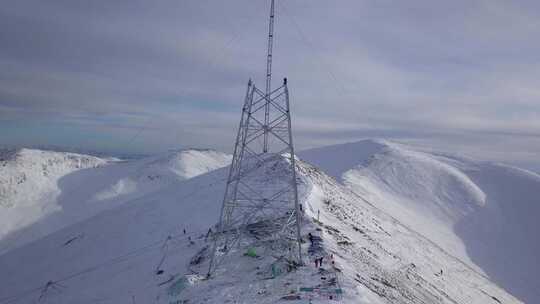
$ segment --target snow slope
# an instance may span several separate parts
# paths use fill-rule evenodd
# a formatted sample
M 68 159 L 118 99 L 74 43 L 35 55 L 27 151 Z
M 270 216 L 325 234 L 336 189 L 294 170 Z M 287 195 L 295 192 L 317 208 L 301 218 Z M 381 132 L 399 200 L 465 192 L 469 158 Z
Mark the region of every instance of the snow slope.
M 85 155 L 27 149 L 19 150 L 5 150 L 0 152 L 0 239 L 13 231 L 29 225 L 47 215 L 58 211 L 61 207 L 55 204 L 57 197 L 62 193 L 56 182 L 63 176 L 84 168 L 93 168 L 104 165 L 106 161 L 102 159 Z
M 106 168 L 100 172 L 96 171 L 86 172 L 83 176 L 71 177 L 71 180 L 65 182 L 67 189 L 73 185 L 82 183 L 86 180 L 95 180 L 100 182 L 87 190 L 84 197 L 85 200 L 101 202 L 106 201 L 126 201 L 169 185 L 177 181 L 185 180 L 204 173 L 229 165 L 232 157 L 228 154 L 212 150 L 201 150 L 191 149 L 189 150 L 170 151 L 166 153 L 134 161 L 126 162 Z
M 137 160 L 123 161 L 116 160 L 108 161 L 93 157 L 76 154 L 23 149 L 13 157 L 7 157 L 0 169 L 0 191 L 3 195 L 0 207 L 0 252 L 4 252 L 12 248 L 37 239 L 57 230 L 96 214 L 101 211 L 115 207 L 125 202 L 163 188 L 177 181 L 188 179 L 200 174 L 228 165 L 231 157 L 227 154 L 211 150 L 189 150 L 171 151 L 155 156 Z
M 540 254 L 540 239 L 531 231 L 540 231 L 540 222 L 536 219 L 540 212 L 540 176 L 517 168 L 434 152 L 422 151 L 409 146 L 382 141 L 365 140 L 360 142 L 315 149 L 299 153 L 303 159 L 325 170 L 354 192 L 429 239 L 449 253 L 476 270 L 485 273 L 492 280 L 527 303 L 540 302 L 540 280 L 536 275 L 540 269 L 538 258 Z
M 446 252 L 433 242 L 403 225 L 315 167 L 299 162 L 298 167 L 299 194 L 306 213 L 302 225 L 304 238 L 309 233 L 319 237 L 321 247 L 314 251 L 307 240 L 303 247 L 307 265 L 290 272 L 282 272 L 272 279 L 267 276 L 270 265 L 280 262 L 281 258 L 258 250 L 259 257 L 254 258 L 243 255 L 247 247 L 234 248 L 211 280 L 201 280 L 208 262 L 206 232 L 217 220 L 223 194 L 227 170 L 220 169 L 184 181 L 180 181 L 60 230 L 44 238 L 0 256 L 0 304 L 13 303 L 200 303 L 306 303 L 311 296 L 313 303 L 329 303 L 328 296 L 321 293 L 321 287 L 329 285 L 330 280 L 344 291 L 340 303 L 483 303 L 520 303 L 516 299 L 493 284 L 484 276 Z M 260 169 L 265 181 L 264 186 L 275 187 L 284 182 L 285 169 L 278 163 Z M 312 259 L 324 253 L 327 259 L 323 270 L 314 268 Z M 328 255 L 334 255 L 335 266 L 328 265 Z M 281 300 L 285 296 L 302 298 L 298 301 Z

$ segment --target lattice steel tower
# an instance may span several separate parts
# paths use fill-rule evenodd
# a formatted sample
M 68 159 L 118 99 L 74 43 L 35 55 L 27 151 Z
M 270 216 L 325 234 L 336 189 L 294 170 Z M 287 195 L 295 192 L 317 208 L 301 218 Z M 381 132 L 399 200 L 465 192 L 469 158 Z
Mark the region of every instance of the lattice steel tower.
M 249 80 L 233 155 L 221 210 L 220 221 L 214 239 L 213 249 L 208 271 L 209 277 L 237 243 L 254 240 L 272 250 L 286 250 L 290 257 L 302 264 L 300 223 L 301 219 L 301 208 L 299 204 L 289 102 L 289 95 L 286 77 L 280 87 L 272 90 L 272 56 L 274 32 L 274 0 L 272 0 L 270 9 L 265 92 L 261 91 Z

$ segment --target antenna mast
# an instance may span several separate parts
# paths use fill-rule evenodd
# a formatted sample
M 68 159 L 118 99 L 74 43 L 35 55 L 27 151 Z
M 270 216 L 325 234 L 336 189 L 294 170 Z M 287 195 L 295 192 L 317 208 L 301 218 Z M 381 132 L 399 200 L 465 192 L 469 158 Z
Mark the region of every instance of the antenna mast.
M 271 88 L 272 66 L 273 37 L 274 33 L 274 19 L 275 13 L 274 15 L 275 7 L 274 9 L 275 1 L 271 0 L 270 16 L 269 27 L 268 41 L 267 52 L 267 60 L 266 81 L 265 100 L 266 98 L 265 111 L 265 120 L 264 127 L 265 125 L 264 136 L 264 144 L 263 151 L 268 153 L 268 135 L 269 113 L 269 97 Z

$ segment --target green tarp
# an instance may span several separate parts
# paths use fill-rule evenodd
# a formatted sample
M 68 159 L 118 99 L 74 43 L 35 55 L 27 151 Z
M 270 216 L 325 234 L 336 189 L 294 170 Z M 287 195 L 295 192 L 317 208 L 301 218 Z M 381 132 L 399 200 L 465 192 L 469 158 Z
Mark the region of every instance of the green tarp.
M 257 257 L 257 256 L 256 252 L 254 248 L 249 248 L 247 252 L 245 254 L 246 256 L 253 257 Z

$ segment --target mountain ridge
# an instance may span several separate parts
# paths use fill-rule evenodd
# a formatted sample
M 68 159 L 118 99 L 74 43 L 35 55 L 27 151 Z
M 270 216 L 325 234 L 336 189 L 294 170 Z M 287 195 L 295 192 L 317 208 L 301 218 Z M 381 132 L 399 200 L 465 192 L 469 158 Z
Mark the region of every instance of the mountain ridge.
M 208 259 L 206 232 L 216 224 L 228 169 L 222 168 L 184 180 L 178 180 L 166 186 L 55 232 L 43 238 L 0 256 L 0 279 L 5 283 L 0 286 L 0 294 L 7 294 L 9 303 L 27 303 L 39 298 L 45 303 L 64 303 L 101 301 L 118 303 L 147 302 L 168 303 L 176 301 L 194 303 L 236 302 L 241 303 L 274 303 L 286 298 L 312 299 L 313 303 L 327 303 L 329 294 L 316 291 L 325 284 L 323 278 L 331 277 L 344 292 L 339 296 L 342 303 L 397 303 L 410 304 L 429 303 L 478 304 L 521 303 L 488 280 L 483 272 L 455 258 L 435 242 L 403 224 L 364 194 L 359 194 L 349 185 L 342 184 L 319 168 L 299 160 L 297 164 L 300 198 L 305 210 L 303 230 L 306 265 L 268 280 L 258 274 L 278 261 L 271 255 L 262 254 L 256 260 L 242 254 L 248 249 L 243 247 L 234 250 L 213 279 L 202 280 Z M 318 256 L 308 248 L 307 235 L 308 231 L 320 237 L 327 264 L 332 259 L 336 264 L 326 266 L 324 271 L 313 267 L 313 258 Z M 269 170 L 261 180 L 262 185 L 280 183 L 282 171 Z M 60 291 L 51 290 L 44 292 L 43 284 L 50 281 L 61 283 Z M 343 161 L 335 152 L 323 156 Z
M 333 255 L 337 266 L 342 272 L 339 281 L 345 292 L 343 303 L 357 303 L 360 299 L 366 303 L 520 303 L 516 299 L 488 281 L 492 280 L 528 302 L 536 297 L 533 291 L 538 281 L 533 278 L 528 286 L 519 276 L 524 266 L 532 268 L 536 246 L 531 245 L 530 256 L 510 250 L 495 256 L 481 256 L 496 238 L 485 238 L 487 247 L 473 247 L 470 243 L 487 236 L 474 222 L 491 227 L 506 238 L 514 237 L 511 247 L 519 248 L 521 239 L 512 235 L 515 227 L 502 225 L 493 214 L 501 213 L 495 206 L 506 206 L 493 197 L 506 198 L 504 192 L 497 196 L 493 189 L 504 189 L 486 177 L 493 176 L 495 181 L 515 180 L 517 176 L 528 182 L 514 182 L 511 186 L 524 193 L 540 181 L 534 173 L 486 162 L 417 150 L 411 147 L 384 141 L 369 140 L 299 152 L 299 157 L 309 163 L 299 161 L 297 166 L 301 183 L 301 203 L 305 204 L 306 230 L 320 235 L 326 252 Z M 71 285 L 109 301 L 130 303 L 132 294 L 140 301 L 192 300 L 196 304 L 224 298 L 241 303 L 272 303 L 289 292 L 284 286 L 308 286 L 321 283 L 311 264 L 274 281 L 272 288 L 259 282 L 252 268 L 272 263 L 272 257 L 262 257 L 258 265 L 248 261 L 238 251 L 224 269 L 241 269 L 238 276 L 222 277 L 206 282 L 187 275 L 194 270 L 189 261 L 206 245 L 204 234 L 216 221 L 226 179 L 227 167 L 186 179 L 174 179 L 151 191 L 142 192 L 136 196 L 123 196 L 126 202 L 109 209 L 0 256 L 0 272 L 14 276 L 5 284 L 17 292 L 20 282 L 38 286 L 48 280 L 62 279 L 71 272 L 108 259 L 153 243 L 152 251 L 113 267 L 84 277 Z M 486 259 L 498 262 L 510 255 L 521 257 L 506 274 L 522 285 L 520 289 L 500 278 L 501 268 L 485 263 Z M 71 303 L 83 296 L 71 290 L 49 295 L 51 303 Z M 171 283 L 186 279 L 190 282 L 182 293 L 171 299 L 165 283 L 171 275 Z M 170 168 L 170 158 L 158 156 L 146 160 L 144 168 L 161 168 Z M 158 264 L 165 268 L 165 278 L 155 274 L 150 270 Z M 247 284 L 254 284 L 262 294 L 245 292 Z M 518 212 L 511 218 L 532 224 L 526 216 Z M 141 276 L 127 284 L 113 278 L 102 281 L 109 276 L 124 279 Z M 269 182 L 280 179 L 278 171 L 263 178 Z M 30 269 L 16 269 L 12 265 L 29 264 Z M 150 183 L 164 178 L 149 179 L 147 175 L 139 175 Z M 309 298 L 309 293 L 297 291 L 295 295 Z M 80 172 L 81 182 L 89 172 L 93 170 Z M 324 302 L 320 294 L 310 294 L 317 300 Z M 433 212 L 447 207 L 451 213 Z M 42 261 L 32 261 L 39 251 Z M 147 297 L 139 292 L 144 289 L 153 297 Z M 249 263 L 247 269 L 236 263 Z M 92 285 L 79 285 L 89 279 Z M 111 186 L 109 180 L 103 179 L 105 184 Z M 91 248 L 106 248 L 105 252 Z M 174 244 L 167 241 L 172 235 Z M 187 236 L 181 232 L 187 228 Z
M 415 148 L 413 146 L 378 140 L 368 140 L 360 142 L 345 144 L 342 149 L 338 146 L 301 152 L 300 156 L 324 170 L 329 169 L 335 177 L 353 191 L 366 197 L 376 206 L 422 234 L 475 269 L 488 275 L 496 282 L 527 302 L 533 302 L 540 298 L 538 291 L 539 281 L 534 275 L 538 270 L 534 256 L 540 256 L 540 242 L 526 231 L 538 231 L 540 227 L 532 215 L 540 213 L 540 204 L 534 199 L 540 195 L 540 176 L 533 172 L 497 162 L 481 161 L 449 153 Z M 358 153 L 356 159 L 336 171 L 331 162 L 324 157 L 325 149 L 333 149 L 335 158 L 340 159 L 339 151 L 346 154 L 356 150 L 370 153 Z
M 164 153 L 154 156 L 136 160 L 102 159 L 92 156 L 63 152 L 54 152 L 23 148 L 5 152 L 0 168 L 0 224 L 0 252 L 4 252 L 10 248 L 36 239 L 60 228 L 85 218 L 105 209 L 114 207 L 146 193 L 154 191 L 176 180 L 184 180 L 228 164 L 231 156 L 221 152 L 209 150 L 183 150 Z

